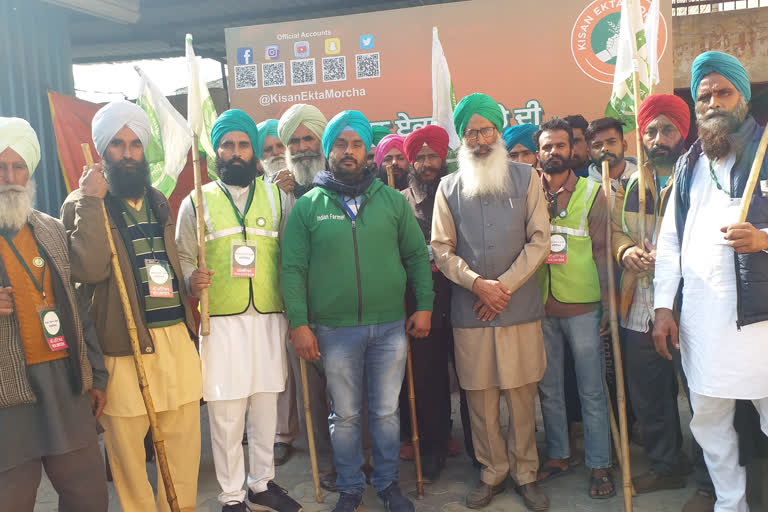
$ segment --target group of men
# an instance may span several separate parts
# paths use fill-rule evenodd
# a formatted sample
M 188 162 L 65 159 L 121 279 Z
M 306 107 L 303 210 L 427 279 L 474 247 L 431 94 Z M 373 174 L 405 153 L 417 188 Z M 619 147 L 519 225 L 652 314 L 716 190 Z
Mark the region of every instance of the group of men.
M 355 512 L 369 482 L 390 512 L 411 512 L 415 506 L 400 490 L 399 455 L 408 436 L 399 419 L 408 345 L 412 348 L 417 416 L 426 483 L 436 481 L 451 449 L 449 364 L 454 366 L 462 392 L 467 452 L 481 468 L 479 481 L 466 495 L 466 506 L 481 509 L 505 489 L 508 476 L 528 510 L 545 511 L 550 503 L 537 482 L 572 470 L 566 392 L 575 385 L 583 423 L 589 497 L 602 500 L 615 495 L 602 337 L 610 320 L 609 296 L 617 292 L 628 388 L 650 469 L 632 480 L 638 493 L 684 487 L 688 470 L 677 404 L 677 375 L 682 372 L 692 408 L 697 490 L 684 511 L 748 511 L 734 419 L 736 400 L 752 401 L 768 435 L 768 351 L 764 351 L 768 261 L 768 174 L 762 173 L 745 222 L 738 222 L 739 205 L 763 129 L 747 114 L 751 87 L 745 70 L 733 56 L 708 51 L 694 61 L 691 86 L 699 138 L 685 151 L 691 117 L 686 102 L 672 95 L 651 95 L 639 106 L 638 123 L 647 162 L 643 169 L 627 156 L 622 123 L 609 117 L 588 123 L 579 115 L 506 128 L 498 103 L 484 93 L 465 96 L 454 109 L 458 171 L 448 174 L 448 132 L 432 124 L 405 136 L 378 133 L 360 111 L 346 110 L 328 120 L 315 105 L 298 104 L 258 126 L 243 110 L 227 110 L 216 120 L 211 133 L 218 179 L 184 200 L 175 221 L 165 197 L 151 186 L 145 153 L 151 123 L 140 107 L 128 102 L 108 103 L 92 119 L 93 143 L 102 161 L 85 169 L 78 188 L 63 202 L 60 221 L 34 210 L 34 172 L 41 155 L 36 133 L 24 119 L 0 118 L 0 419 L 0 499 L 9 510 L 32 510 L 43 466 L 65 511 L 106 511 L 107 493 L 95 422 L 100 424 L 123 511 L 169 510 L 160 471 L 156 498 L 146 474 L 143 442 L 150 423 L 136 376 L 128 324 L 134 325 L 180 509 L 195 510 L 200 452 L 200 398 L 207 404 L 221 511 L 244 512 L 248 503 L 282 512 L 298 512 L 303 507 L 275 482 L 275 464 L 285 462 L 297 433 L 301 358 L 306 362 L 310 406 L 323 488 L 339 492 L 334 512 Z M 189 300 L 207 290 L 211 333 L 198 337 Z M 544 460 L 540 463 L 535 440 L 536 395 L 541 403 L 546 441 Z M 615 258 L 621 274 L 617 291 L 608 288 L 607 258 Z M 207 268 L 198 266 L 198 215 L 203 219 Z M 610 200 L 602 189 L 602 162 L 609 162 Z M 500 398 L 506 400 L 509 428 L 503 437 Z M 645 211 L 640 211 L 639 183 L 646 184 Z M 572 386 L 565 378 L 569 358 L 576 374 Z

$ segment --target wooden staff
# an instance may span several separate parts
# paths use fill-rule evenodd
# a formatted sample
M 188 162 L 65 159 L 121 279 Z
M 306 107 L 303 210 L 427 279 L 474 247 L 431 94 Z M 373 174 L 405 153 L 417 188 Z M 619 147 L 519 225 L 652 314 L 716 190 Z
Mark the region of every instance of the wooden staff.
M 616 451 L 618 461 L 620 468 L 623 468 L 623 458 L 621 454 L 621 445 L 619 429 L 617 423 L 613 409 L 612 402 L 610 396 L 610 391 L 606 382 L 606 394 L 608 401 L 609 413 L 610 427 L 613 441 Z M 632 487 L 632 496 L 636 496 L 636 491 L 633 484 Z
M 638 208 L 641 213 L 641 219 L 644 219 L 646 203 L 645 168 L 645 155 L 642 140 L 643 135 L 640 131 L 638 119 L 638 113 L 641 102 L 639 72 L 640 61 L 638 56 L 637 41 L 635 37 L 631 37 L 633 46 L 633 88 L 635 119 L 636 128 L 635 133 L 638 168 Z M 645 251 L 645 223 L 640 221 L 640 246 Z M 609 208 L 612 206 L 609 200 Z
M 198 136 L 193 133 L 192 156 L 194 176 L 194 183 L 198 213 L 196 216 L 197 224 L 198 258 L 198 269 L 203 271 L 207 270 L 206 257 L 204 219 L 202 213 L 203 196 L 202 189 L 202 181 L 200 164 L 198 146 Z M 200 306 L 200 319 L 201 335 L 206 336 L 210 334 L 209 298 L 208 288 L 203 288 L 200 292 L 199 298 Z
M 415 461 L 417 480 L 417 499 L 421 500 L 424 499 L 423 477 L 420 450 L 420 441 L 418 431 L 418 425 L 416 413 L 416 403 L 412 360 L 411 347 L 411 337 L 407 335 L 407 354 L 406 367 L 411 423 L 412 437 L 411 439 L 414 450 Z M 386 167 L 388 186 L 395 189 L 393 169 L 390 163 Z
M 111 255 L 112 274 L 119 290 L 125 321 L 129 336 L 140 390 L 146 407 L 157 461 L 162 477 L 169 505 L 172 512 L 180 512 L 179 506 L 168 463 L 162 434 L 158 426 L 158 422 L 143 363 L 141 350 L 138 341 L 137 330 L 132 311 L 110 226 L 109 219 L 104 202 L 102 202 L 102 208 L 106 233 Z M 93 168 L 94 163 L 89 144 L 83 142 L 81 146 L 88 169 Z
M 307 431 L 308 443 L 313 481 L 315 492 L 315 498 L 317 503 L 323 503 L 323 498 L 319 478 L 319 473 L 316 453 L 316 449 L 312 419 L 311 415 L 308 379 L 305 360 L 299 357 L 301 379 L 304 404 L 303 403 Z
M 755 157 L 750 172 L 747 184 L 746 184 L 741 204 L 738 223 L 745 222 L 753 195 L 755 187 L 759 178 L 760 172 L 768 144 L 768 129 L 763 131 Z
M 616 376 L 617 398 L 621 442 L 620 451 L 623 462 L 621 466 L 624 492 L 624 510 L 629 512 L 633 511 L 632 494 L 632 488 L 626 409 L 625 388 L 620 344 L 619 340 L 615 291 L 615 279 L 611 244 L 612 230 L 610 215 L 611 195 L 611 188 L 608 162 L 603 160 L 602 167 L 603 186 L 609 212 L 606 233 L 606 257 L 608 280 L 610 326 Z

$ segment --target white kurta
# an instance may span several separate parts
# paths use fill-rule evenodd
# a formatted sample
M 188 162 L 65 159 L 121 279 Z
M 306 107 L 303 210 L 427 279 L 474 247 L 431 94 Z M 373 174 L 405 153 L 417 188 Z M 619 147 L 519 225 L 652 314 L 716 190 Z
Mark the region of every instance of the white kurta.
M 675 193 L 670 199 L 662 224 L 658 243 L 654 285 L 655 289 L 654 308 L 671 308 L 680 279 L 684 279 L 684 298 L 680 323 L 680 341 L 682 362 L 691 390 L 698 394 L 717 398 L 756 399 L 768 397 L 768 321 L 737 328 L 737 300 L 734 252 L 724 241 L 720 228 L 737 221 L 740 199 L 733 200 L 715 185 L 709 170 L 709 159 L 702 154 L 694 169 L 690 194 L 690 209 L 687 216 L 681 252 L 677 237 L 675 217 Z M 715 173 L 719 182 L 726 190 L 730 190 L 730 172 L 736 157 L 732 154 L 715 163 Z

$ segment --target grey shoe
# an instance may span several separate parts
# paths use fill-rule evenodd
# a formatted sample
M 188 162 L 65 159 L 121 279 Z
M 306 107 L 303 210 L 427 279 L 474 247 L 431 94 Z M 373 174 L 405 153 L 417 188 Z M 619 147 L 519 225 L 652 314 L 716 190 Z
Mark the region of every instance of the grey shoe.
M 285 463 L 290 457 L 294 448 L 289 444 L 280 442 L 275 442 L 273 448 L 274 458 L 274 462 L 275 466 L 279 466 Z
M 505 483 L 503 482 L 495 486 L 490 486 L 481 480 L 466 496 L 466 507 L 473 509 L 483 508 L 489 504 L 494 496 L 501 493 L 505 490 Z
M 249 489 L 248 492 L 248 500 L 252 503 L 263 507 L 267 507 L 277 512 L 302 512 L 302 505 L 288 495 L 287 491 L 272 481 L 268 481 L 267 490 L 259 493 L 255 493 Z
M 360 506 L 362 502 L 362 495 L 357 494 L 353 494 L 341 492 L 338 500 L 336 505 L 331 512 L 356 512 Z
M 402 494 L 401 490 L 397 481 L 390 484 L 387 488 L 382 491 L 378 492 L 378 496 L 384 503 L 385 507 L 388 512 L 414 512 L 414 504 Z
M 517 493 L 522 497 L 525 505 L 527 509 L 536 512 L 542 512 L 548 510 L 549 506 L 549 500 L 547 496 L 540 491 L 536 482 L 530 482 L 532 483 L 525 484 L 516 488 Z

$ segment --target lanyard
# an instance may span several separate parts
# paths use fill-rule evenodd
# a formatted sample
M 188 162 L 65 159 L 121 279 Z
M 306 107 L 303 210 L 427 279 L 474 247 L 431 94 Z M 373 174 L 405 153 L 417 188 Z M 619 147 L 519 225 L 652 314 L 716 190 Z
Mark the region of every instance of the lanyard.
M 38 282 L 28 265 L 13 243 L 12 239 L 4 233 L 2 235 L 29 276 L 32 280 L 37 290 L 42 293 L 43 300 L 47 305 L 47 297 L 44 288 L 45 278 L 45 274 L 47 266 L 46 260 L 41 256 L 44 254 L 39 242 L 35 240 L 38 249 L 39 257 L 43 260 L 41 280 Z
M 144 201 L 146 216 L 149 227 L 150 233 L 145 232 L 130 210 L 131 210 L 130 206 L 126 203 L 126 207 L 124 210 L 126 214 L 137 228 L 140 231 L 147 241 L 149 245 L 153 258 L 156 258 L 154 248 L 154 234 L 152 228 L 152 217 L 151 215 L 148 197 L 144 196 Z
M 343 196 L 340 196 L 341 203 L 343 207 L 346 211 L 352 221 L 356 221 L 356 215 L 351 209 L 347 203 Z
M 243 230 L 243 234 L 245 237 L 245 219 L 253 201 L 255 187 L 253 181 L 249 186 L 249 192 L 243 214 L 241 214 L 234 201 L 230 193 L 220 180 L 217 180 L 217 184 L 222 190 L 228 199 L 239 223 Z

